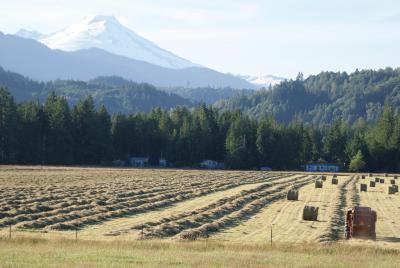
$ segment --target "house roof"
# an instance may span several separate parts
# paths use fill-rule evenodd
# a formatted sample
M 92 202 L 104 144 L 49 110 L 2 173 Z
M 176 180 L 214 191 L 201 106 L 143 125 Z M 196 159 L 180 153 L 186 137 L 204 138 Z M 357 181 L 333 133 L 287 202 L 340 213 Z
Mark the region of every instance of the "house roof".
M 305 164 L 308 165 L 319 165 L 334 166 L 339 166 L 339 164 L 335 163 L 330 163 L 314 162 L 309 162 Z

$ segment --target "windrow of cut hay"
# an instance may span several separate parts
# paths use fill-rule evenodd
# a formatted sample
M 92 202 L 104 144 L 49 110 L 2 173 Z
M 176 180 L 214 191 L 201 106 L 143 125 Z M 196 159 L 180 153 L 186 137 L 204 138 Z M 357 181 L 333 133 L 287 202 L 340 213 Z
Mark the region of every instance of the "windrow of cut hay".
M 339 185 L 337 189 L 333 198 L 334 202 L 332 202 L 327 215 L 332 215 L 326 228 L 322 233 L 318 239 L 321 242 L 331 242 L 340 239 L 340 234 L 343 230 L 343 229 L 347 207 L 352 206 L 353 202 L 357 200 L 356 195 L 356 183 L 359 177 L 352 176 L 352 177 Z M 348 186 L 351 189 L 347 190 Z
M 193 216 L 202 212 L 209 211 L 225 204 L 233 201 L 243 196 L 247 196 L 251 194 L 260 192 L 261 191 L 283 182 L 289 182 L 297 180 L 306 177 L 306 176 L 299 177 L 295 178 L 284 176 L 280 176 L 282 177 L 277 178 L 271 182 L 265 183 L 254 188 L 247 190 L 243 190 L 238 194 L 222 198 L 203 207 L 197 209 L 193 211 L 181 213 L 163 218 L 157 221 L 150 221 L 143 224 L 137 225 L 132 227 L 132 229 L 139 229 L 151 227 L 174 221 Z
M 285 197 L 287 190 L 291 187 L 300 187 L 311 182 L 315 178 L 304 177 L 300 178 L 293 178 L 282 182 L 278 182 L 274 185 L 262 190 L 250 193 L 244 192 L 238 195 L 236 195 L 227 202 L 227 200 L 218 201 L 203 208 L 191 212 L 180 216 L 184 218 L 175 217 L 171 220 L 147 223 L 148 228 L 144 229 L 144 237 L 150 238 L 153 237 L 164 237 L 173 236 L 181 233 L 181 238 L 199 236 L 199 235 L 192 235 L 199 233 L 201 237 L 207 236 L 211 233 L 233 225 L 250 217 L 268 204 L 281 198 Z M 134 228 L 142 228 L 141 224 L 140 226 L 134 226 Z
M 179 177 L 176 182 L 170 184 L 171 189 L 162 192 L 152 190 L 152 186 L 157 189 L 157 184 L 148 183 L 147 187 L 137 192 L 128 191 L 128 196 L 125 195 L 123 184 L 117 184 L 118 188 L 113 187 L 112 191 L 102 193 L 98 196 L 86 195 L 81 195 L 78 200 L 75 196 L 71 202 L 54 203 L 49 211 L 43 212 L 31 211 L 24 209 L 15 210 L 0 221 L 0 226 L 19 223 L 18 227 L 25 228 L 47 228 L 59 230 L 72 229 L 88 224 L 94 224 L 111 218 L 120 217 L 132 214 L 141 213 L 154 209 L 164 207 L 180 201 L 208 194 L 212 192 L 225 190 L 245 184 L 262 182 L 276 179 L 279 175 L 269 175 L 265 176 L 249 176 L 235 177 L 234 179 L 226 178 L 219 180 L 213 180 L 210 178 L 203 178 L 195 182 L 186 179 L 183 183 Z M 100 191 L 93 185 L 90 189 L 86 189 L 86 192 L 92 194 Z M 163 186 L 168 184 L 163 182 Z
M 141 204 L 134 204 L 134 206 L 128 204 L 126 207 L 109 212 L 98 212 L 100 213 L 90 212 L 87 214 L 75 219 L 67 219 L 69 218 L 59 219 L 59 223 L 46 224 L 47 228 L 55 230 L 69 230 L 79 228 L 86 225 L 95 224 L 110 219 L 130 215 L 138 214 L 165 207 L 181 201 L 206 195 L 218 191 L 224 191 L 244 184 L 242 181 L 241 183 L 229 184 L 224 183 L 217 185 L 205 187 L 195 190 L 179 191 L 174 193 L 167 197 L 165 194 L 159 196 L 155 199 L 149 200 L 140 200 Z M 268 177 L 268 181 L 280 178 L 280 176 Z

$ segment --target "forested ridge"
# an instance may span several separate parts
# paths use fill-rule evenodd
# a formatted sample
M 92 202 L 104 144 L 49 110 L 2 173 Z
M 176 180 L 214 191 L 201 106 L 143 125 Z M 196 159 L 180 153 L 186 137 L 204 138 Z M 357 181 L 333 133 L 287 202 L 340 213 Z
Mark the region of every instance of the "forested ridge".
M 37 82 L 16 73 L 5 71 L 0 66 L 0 86 L 7 88 L 18 102 L 34 100 L 44 103 L 48 95 L 54 92 L 58 95 L 64 96 L 70 105 L 75 105 L 79 100 L 91 95 L 97 107 L 105 106 L 110 113 L 124 113 L 149 112 L 152 108 L 157 107 L 168 109 L 180 105 L 193 106 L 192 102 L 182 97 L 172 93 L 169 93 L 159 90 L 153 86 L 145 83 L 137 83 L 113 76 L 107 77 L 99 77 L 86 82 L 82 81 L 66 80 L 57 80 L 45 83 L 41 82 Z
M 260 118 L 272 116 L 279 122 L 288 123 L 294 120 L 298 120 L 318 126 L 331 123 L 338 119 L 351 124 L 362 118 L 369 124 L 375 123 L 383 111 L 385 103 L 391 105 L 397 114 L 400 108 L 400 69 L 385 68 L 387 69 L 356 71 L 350 74 L 343 72 L 323 72 L 317 75 L 310 76 L 305 80 L 301 74 L 294 80 L 285 81 L 269 90 L 262 90 L 248 96 L 237 96 L 227 100 L 222 100 L 216 105 L 219 109 L 226 110 L 240 109 L 245 113 L 256 118 Z
M 329 126 L 317 127 L 297 120 L 286 124 L 279 123 L 271 117 L 257 120 L 238 110 L 226 111 L 219 111 L 215 107 L 203 105 L 192 109 L 185 107 L 177 107 L 171 110 L 156 108 L 148 113 L 136 113 L 128 115 L 120 113 L 111 116 L 104 106 L 96 109 L 92 96 L 79 100 L 75 106 L 70 106 L 65 97 L 50 93 L 43 105 L 36 101 L 17 103 L 7 89 L 0 89 L 0 164 L 43 164 L 88 165 L 109 164 L 112 159 L 125 159 L 131 156 L 149 156 L 154 159 L 162 155 L 174 166 L 195 166 L 204 159 L 211 159 L 224 162 L 227 168 L 240 169 L 248 169 L 269 166 L 275 169 L 300 169 L 303 164 L 309 161 L 324 161 L 340 163 L 343 168 L 355 171 L 400 171 L 400 118 L 388 103 L 384 108 L 382 114 L 374 125 L 368 125 L 362 117 L 352 125 L 338 119 Z

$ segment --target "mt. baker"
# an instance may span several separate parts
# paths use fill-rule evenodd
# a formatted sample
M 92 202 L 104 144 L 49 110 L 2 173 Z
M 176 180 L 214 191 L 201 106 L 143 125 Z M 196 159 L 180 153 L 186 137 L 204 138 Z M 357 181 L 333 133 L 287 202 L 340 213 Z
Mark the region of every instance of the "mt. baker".
M 150 41 L 141 37 L 131 30 L 124 26 L 113 16 L 93 16 L 85 18 L 79 22 L 72 25 L 62 30 L 46 36 L 40 36 L 37 40 L 52 49 L 59 49 L 65 51 L 76 51 L 91 48 L 98 48 L 120 56 L 125 56 L 129 58 L 146 62 L 167 68 L 178 69 L 199 66 L 193 63 L 159 47 Z M 25 32 L 24 36 L 21 33 L 20 37 L 25 37 L 28 35 Z

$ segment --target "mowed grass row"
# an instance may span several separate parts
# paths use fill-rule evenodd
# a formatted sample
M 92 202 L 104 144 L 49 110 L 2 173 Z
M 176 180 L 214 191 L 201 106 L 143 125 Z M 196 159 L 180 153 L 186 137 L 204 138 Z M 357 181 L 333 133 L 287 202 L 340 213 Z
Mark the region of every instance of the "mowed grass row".
M 106 188 L 104 181 L 99 181 L 100 184 L 84 182 L 83 187 L 78 190 L 74 187 L 70 188 L 66 187 L 69 178 L 61 178 L 57 186 L 53 178 L 49 178 L 54 185 L 47 187 L 48 192 L 30 202 L 24 202 L 19 193 L 7 200 L 7 206 L 14 205 L 12 209 L 8 207 L 1 207 L 0 228 L 11 224 L 21 228 L 45 228 L 58 230 L 73 229 L 88 224 L 98 223 L 107 219 L 129 215 L 167 206 L 171 204 L 217 191 L 221 191 L 244 184 L 261 182 L 274 179 L 280 175 L 257 174 L 253 172 L 247 172 L 235 173 L 230 177 L 220 171 L 212 176 L 208 176 L 207 172 L 189 172 L 188 176 L 181 172 L 170 177 L 164 175 L 157 179 L 153 179 L 154 173 L 147 173 L 152 176 L 148 178 L 146 188 L 142 186 L 144 179 L 139 179 L 138 183 L 141 189 L 137 191 L 136 178 L 142 171 L 137 170 L 132 172 L 135 176 L 116 179 L 115 173 Z M 13 191 L 20 192 L 24 190 L 18 183 Z M 26 188 L 28 192 L 32 192 L 31 184 L 27 183 Z M 55 195 L 61 191 L 61 196 Z M 8 182 L 8 189 L 12 188 Z M 89 175 L 89 182 L 92 180 Z
M 388 195 L 388 188 L 391 184 L 390 180 L 395 179 L 392 177 L 385 177 L 383 183 L 376 183 L 375 187 L 369 187 L 369 181 L 375 181 L 375 177 L 367 177 L 364 179 L 359 179 L 355 187 L 357 192 L 358 198 L 361 205 L 370 207 L 377 212 L 376 233 L 376 241 L 370 241 L 350 240 L 345 242 L 346 244 L 365 245 L 369 245 L 394 248 L 400 249 L 400 193 Z M 360 184 L 367 184 L 368 186 L 366 192 L 360 192 Z M 396 185 L 400 184 L 399 178 L 395 181 Z
M 197 189 L 189 188 L 189 190 L 176 189 L 175 191 L 168 194 L 163 193 L 153 198 L 143 199 L 133 202 L 129 202 L 112 207 L 113 211 L 87 210 L 79 213 L 79 215 L 71 215 L 69 214 L 62 217 L 57 216 L 54 218 L 46 218 L 39 228 L 45 227 L 54 230 L 68 230 L 80 228 L 86 225 L 99 223 L 106 220 L 114 218 L 148 212 L 149 211 L 166 207 L 176 203 L 206 195 L 218 191 L 224 191 L 248 183 L 259 183 L 260 178 L 246 180 L 244 179 L 239 182 L 233 183 L 222 182 L 224 183 L 218 183 L 205 187 L 200 187 Z M 273 180 L 281 177 L 279 176 L 273 176 L 269 177 L 264 177 L 260 180 Z M 31 228 L 30 223 L 22 225 L 25 228 Z M 37 226 L 38 222 L 34 222 L 36 228 Z
M 270 183 L 263 184 L 251 190 L 243 191 L 239 194 L 221 199 L 204 207 L 195 210 L 161 219 L 160 221 L 148 222 L 142 225 L 133 226 L 133 229 L 140 229 L 144 226 L 147 226 L 143 232 L 143 237 L 168 237 L 180 234 L 180 238 L 193 240 L 201 237 L 205 237 L 212 233 L 231 226 L 255 214 L 262 208 L 269 203 L 281 198 L 285 196 L 288 187 L 300 187 L 313 181 L 314 177 L 301 176 L 303 177 L 295 177 L 287 178 Z

